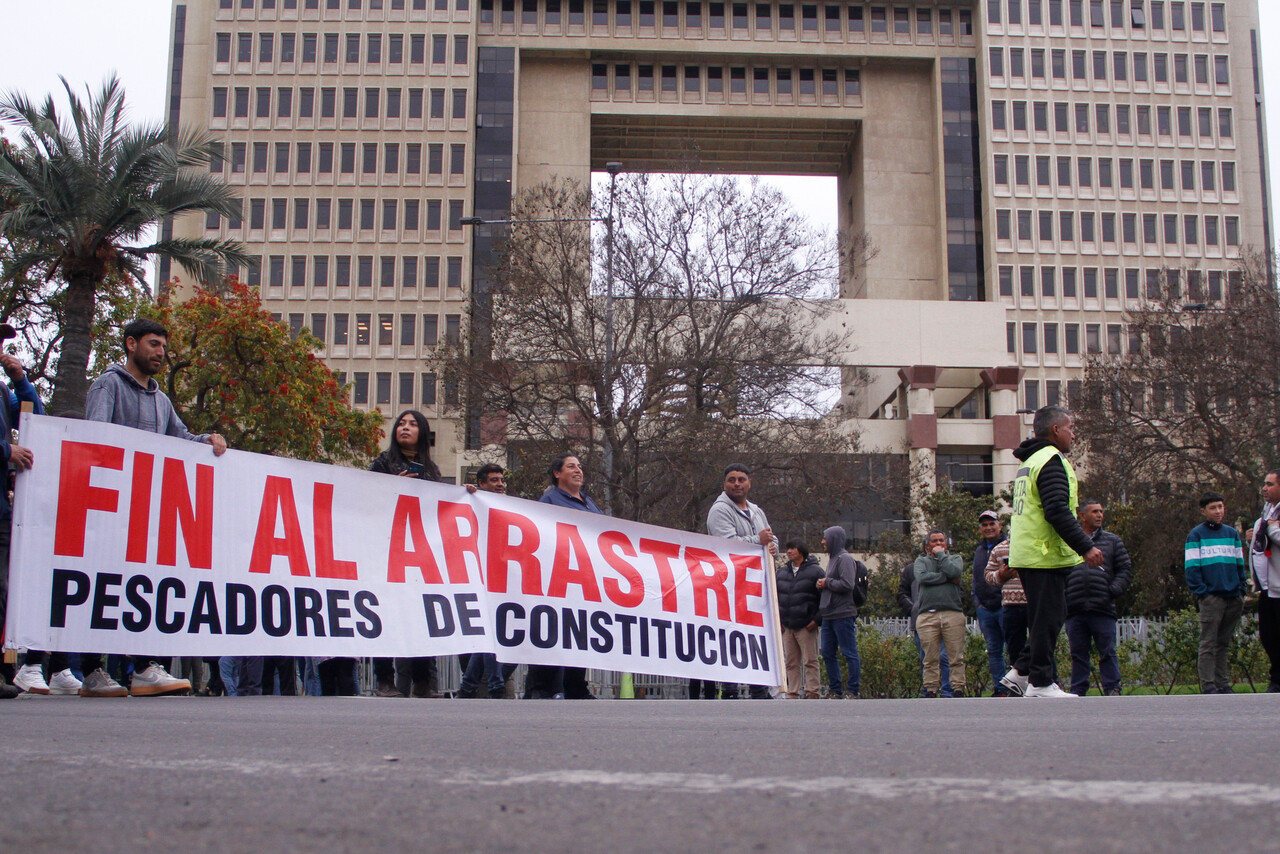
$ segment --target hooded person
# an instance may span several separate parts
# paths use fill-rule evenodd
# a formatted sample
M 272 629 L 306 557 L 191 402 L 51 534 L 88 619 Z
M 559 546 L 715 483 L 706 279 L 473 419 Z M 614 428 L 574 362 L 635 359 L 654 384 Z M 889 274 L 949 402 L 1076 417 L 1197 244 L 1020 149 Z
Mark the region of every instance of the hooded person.
M 856 620 L 859 606 L 865 603 L 868 594 L 869 576 L 866 566 L 846 551 L 847 535 L 842 527 L 834 526 L 824 531 L 824 542 L 828 556 L 825 578 L 818 580 L 818 587 L 821 592 L 819 611 L 821 619 L 821 653 L 827 667 L 830 699 L 846 698 L 855 699 L 860 696 L 860 662 L 856 640 Z M 843 654 L 848 668 L 847 692 L 842 687 L 837 650 Z

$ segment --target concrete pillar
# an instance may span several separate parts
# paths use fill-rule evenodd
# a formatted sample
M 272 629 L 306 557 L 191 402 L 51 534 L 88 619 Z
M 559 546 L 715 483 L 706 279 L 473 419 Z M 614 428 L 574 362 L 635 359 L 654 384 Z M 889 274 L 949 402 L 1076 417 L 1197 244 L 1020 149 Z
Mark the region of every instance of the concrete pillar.
M 1015 476 L 1020 462 L 1011 453 L 1023 440 L 1021 416 L 1016 415 L 1018 390 L 1023 373 L 1023 369 L 1013 366 L 984 369 L 981 373 L 982 383 L 989 393 L 989 413 L 993 427 L 992 455 L 994 488 L 997 493 L 1011 483 Z
M 937 445 L 937 419 L 935 405 L 935 389 L 942 369 L 928 364 L 900 368 L 899 375 L 907 391 L 909 454 L 909 467 L 911 483 L 910 498 L 913 535 L 923 536 L 925 525 L 920 508 L 925 496 L 937 489 L 936 449 Z

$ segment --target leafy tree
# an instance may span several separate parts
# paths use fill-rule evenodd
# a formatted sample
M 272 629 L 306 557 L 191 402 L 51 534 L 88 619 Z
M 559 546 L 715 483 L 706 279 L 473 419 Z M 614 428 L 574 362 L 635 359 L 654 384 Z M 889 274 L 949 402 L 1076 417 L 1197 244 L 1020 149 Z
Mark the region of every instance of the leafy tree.
M 504 427 L 506 445 L 517 450 L 556 436 L 588 459 L 597 493 L 618 516 L 686 528 L 701 528 L 708 502 L 721 491 L 723 465 L 743 461 L 757 471 L 754 495 L 776 517 L 766 500 L 788 507 L 821 505 L 808 518 L 821 518 L 855 487 L 850 460 L 857 443 L 838 413 L 840 388 L 856 388 L 858 377 L 834 367 L 847 362 L 847 342 L 822 323 L 832 312 L 841 253 L 828 238 L 814 231 L 773 188 L 721 177 L 626 175 L 619 179 L 616 209 L 572 182 L 552 182 L 531 189 L 512 206 L 512 225 L 502 240 L 490 321 L 477 324 L 455 364 L 473 410 Z M 612 300 L 608 295 L 609 244 L 583 222 L 612 217 L 617 224 L 612 256 Z
M 231 216 L 240 203 L 230 188 L 208 172 L 207 165 L 218 152 L 211 137 L 203 131 L 179 130 L 161 122 L 134 126 L 125 121 L 125 92 L 114 75 L 95 93 L 82 100 L 64 78 L 67 112 L 60 111 L 51 95 L 39 106 L 18 92 L 0 97 L 0 118 L 18 127 L 21 148 L 0 150 L 0 230 L 17 252 L 11 263 L 15 269 L 56 284 L 57 301 L 52 319 L 57 323 L 59 346 L 52 409 L 82 411 L 88 386 L 87 370 L 93 341 L 93 326 L 106 284 L 114 279 L 121 285 L 145 279 L 144 264 L 152 258 L 166 258 L 181 264 L 205 281 L 217 281 L 222 264 L 249 264 L 250 259 L 235 242 L 210 239 L 163 237 L 145 244 L 153 230 L 170 218 L 188 213 L 214 212 Z
M 166 372 L 159 379 L 192 432 L 221 432 L 232 448 L 330 463 L 362 463 L 378 449 L 383 418 L 377 411 L 365 413 L 349 407 L 346 388 L 314 353 L 322 344 L 305 330 L 296 336 L 263 309 L 257 292 L 233 279 L 217 291 L 197 287 L 192 297 L 177 304 L 161 303 L 143 312 L 164 324 L 170 333 Z M 120 356 L 118 340 L 113 355 Z
M 1276 290 L 1268 284 L 1260 258 L 1247 259 L 1213 290 L 1201 271 L 1165 271 L 1159 292 L 1128 313 L 1129 353 L 1094 357 L 1088 364 L 1080 395 L 1071 401 L 1085 445 L 1086 493 L 1110 501 L 1108 526 L 1124 538 L 1136 564 L 1131 603 L 1137 613 L 1153 614 L 1190 604 L 1183 578 L 1182 556 L 1185 533 L 1200 521 L 1196 499 L 1208 489 L 1226 496 L 1229 520 L 1247 523 L 1257 511 L 1257 490 L 1266 471 L 1280 463 L 1280 307 Z

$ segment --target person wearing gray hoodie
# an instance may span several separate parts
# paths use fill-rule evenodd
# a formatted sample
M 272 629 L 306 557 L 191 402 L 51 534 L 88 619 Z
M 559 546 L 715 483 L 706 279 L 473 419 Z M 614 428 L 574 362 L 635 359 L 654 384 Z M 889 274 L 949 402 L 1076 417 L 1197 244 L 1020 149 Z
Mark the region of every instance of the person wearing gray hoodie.
M 828 560 L 825 577 L 816 583 L 821 593 L 820 606 L 821 628 L 821 654 L 827 667 L 830 699 L 848 698 L 857 699 L 860 695 L 860 661 L 856 640 L 856 620 L 858 609 L 868 598 L 869 576 L 866 566 L 845 550 L 847 535 L 842 527 L 834 526 L 823 531 Z M 847 692 L 842 688 L 838 651 L 843 654 L 848 668 Z
M 90 387 L 86 400 L 85 420 L 106 422 L 211 445 L 213 454 L 218 457 L 228 449 L 225 439 L 217 434 L 192 434 L 176 413 L 170 400 L 160 388 L 155 376 L 164 366 L 169 336 L 166 328 L 152 319 L 135 319 L 125 326 L 122 336 L 126 357 L 123 364 L 110 366 Z M 135 667 L 129 693 L 134 696 L 156 696 L 190 692 L 190 682 L 168 674 L 169 658 L 133 655 Z M 85 679 L 85 688 L 92 690 L 120 688 L 113 680 L 100 686 L 91 683 L 95 675 L 106 676 L 96 671 Z

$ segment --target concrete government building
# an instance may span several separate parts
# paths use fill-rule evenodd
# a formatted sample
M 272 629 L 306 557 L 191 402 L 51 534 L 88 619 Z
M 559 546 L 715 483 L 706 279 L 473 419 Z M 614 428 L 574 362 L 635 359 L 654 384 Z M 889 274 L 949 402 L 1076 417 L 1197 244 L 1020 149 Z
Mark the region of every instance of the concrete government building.
M 489 232 L 462 227 L 463 217 L 502 218 L 514 193 L 554 175 L 584 180 L 614 159 L 633 171 L 669 171 L 692 140 L 709 171 L 836 177 L 841 231 L 866 234 L 878 252 L 862 274 L 841 284 L 851 363 L 867 367 L 872 381 L 857 403 L 863 449 L 904 453 L 955 481 L 1008 483 L 1030 409 L 1065 399 L 1090 354 L 1127 352 L 1126 308 L 1174 287 L 1192 303 L 1224 299 L 1241 251 L 1271 247 L 1257 0 L 918 0 L 914 2 L 717 2 L 696 0 L 175 0 L 172 32 L 169 116 L 179 123 L 211 128 L 225 143 L 215 167 L 246 199 L 239 219 L 179 220 L 177 232 L 239 239 L 262 261 L 247 277 L 282 320 L 321 338 L 327 363 L 353 383 L 354 403 L 393 416 L 404 407 L 423 409 L 438 431 L 435 455 L 446 475 L 458 477 L 478 458 L 469 452 L 456 390 L 438 382 L 423 356 L 465 327 L 472 293 L 484 290 Z

